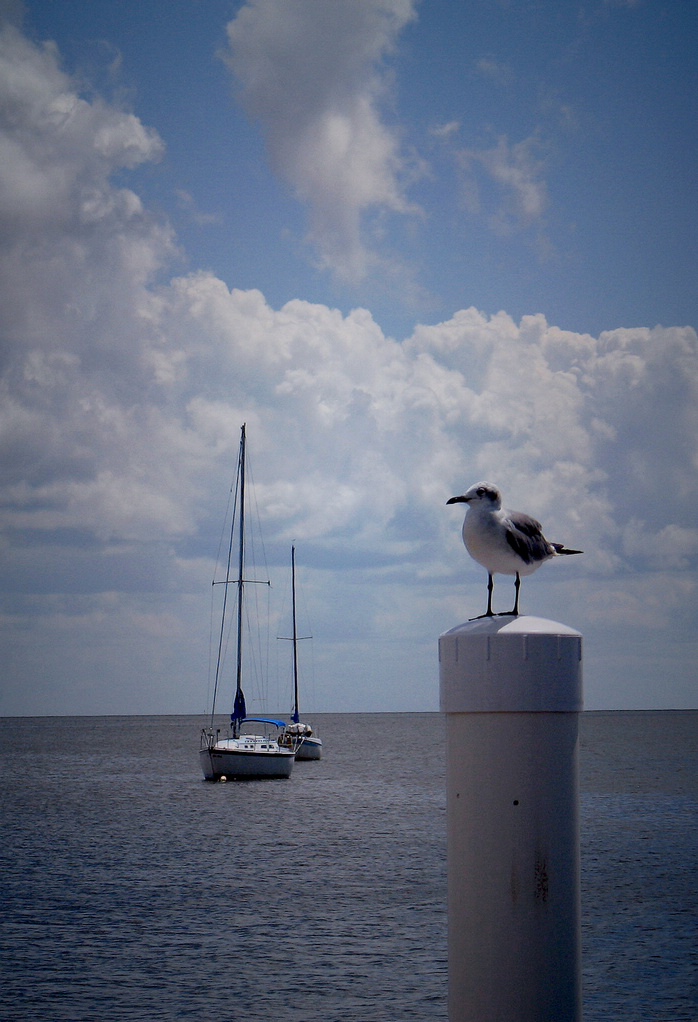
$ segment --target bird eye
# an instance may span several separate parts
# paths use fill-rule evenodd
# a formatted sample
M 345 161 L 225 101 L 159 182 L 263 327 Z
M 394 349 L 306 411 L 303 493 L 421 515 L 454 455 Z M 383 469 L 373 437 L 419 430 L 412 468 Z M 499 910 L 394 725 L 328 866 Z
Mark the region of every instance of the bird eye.
M 484 487 L 479 487 L 477 490 L 477 495 L 481 497 L 484 496 L 486 491 Z

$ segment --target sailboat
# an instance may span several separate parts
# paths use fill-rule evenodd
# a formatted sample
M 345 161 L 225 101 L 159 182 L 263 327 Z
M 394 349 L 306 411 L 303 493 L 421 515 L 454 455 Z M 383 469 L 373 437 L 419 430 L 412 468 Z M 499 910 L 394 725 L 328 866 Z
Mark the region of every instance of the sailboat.
M 313 733 L 312 725 L 300 721 L 299 708 L 298 663 L 298 645 L 299 637 L 297 632 L 296 596 L 295 545 L 291 552 L 292 574 L 292 627 L 294 699 L 291 717 L 292 722 L 288 724 L 281 738 L 281 743 L 295 748 L 295 758 L 299 760 L 317 760 L 321 758 L 322 750 L 322 740 Z
M 242 424 L 234 503 L 237 508 L 238 544 L 238 565 L 237 578 L 231 578 L 236 517 L 234 508 L 232 517 L 225 579 L 217 584 L 224 584 L 224 592 L 210 725 L 201 731 L 200 763 L 205 779 L 213 781 L 232 779 L 288 778 L 291 773 L 296 750 L 294 742 L 280 744 L 279 739 L 285 732 L 286 722 L 270 717 L 248 717 L 242 684 L 243 664 L 243 648 L 242 643 L 244 592 L 247 584 L 270 584 L 245 578 L 246 426 Z M 237 587 L 237 652 L 236 687 L 229 731 L 222 736 L 221 728 L 214 728 L 215 705 L 220 683 L 226 632 L 228 604 L 228 593 L 231 586 Z

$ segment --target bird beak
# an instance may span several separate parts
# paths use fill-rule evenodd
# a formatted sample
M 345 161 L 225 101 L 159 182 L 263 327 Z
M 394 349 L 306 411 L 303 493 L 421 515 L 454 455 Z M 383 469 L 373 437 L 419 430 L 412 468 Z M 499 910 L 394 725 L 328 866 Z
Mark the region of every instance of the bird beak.
M 446 503 L 448 505 L 460 502 L 468 503 L 470 498 L 469 498 L 464 495 L 456 496 L 449 499 Z

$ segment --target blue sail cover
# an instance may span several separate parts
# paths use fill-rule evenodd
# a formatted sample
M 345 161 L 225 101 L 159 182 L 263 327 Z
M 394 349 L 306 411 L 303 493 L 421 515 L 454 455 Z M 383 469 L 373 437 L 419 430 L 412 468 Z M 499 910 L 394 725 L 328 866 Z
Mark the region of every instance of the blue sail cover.
M 254 716 L 246 717 L 246 722 L 259 723 L 265 723 L 274 725 L 280 728 L 286 727 L 286 722 L 280 719 L 268 717 Z
M 236 722 L 239 722 L 246 717 L 246 707 L 244 695 L 241 689 L 236 692 L 233 711 L 231 714 L 231 725 L 235 726 Z

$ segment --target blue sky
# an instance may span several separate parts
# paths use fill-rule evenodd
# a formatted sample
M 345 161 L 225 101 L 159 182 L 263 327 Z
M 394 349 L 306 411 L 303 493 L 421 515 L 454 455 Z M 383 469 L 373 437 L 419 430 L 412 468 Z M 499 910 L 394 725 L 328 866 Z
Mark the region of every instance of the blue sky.
M 515 318 L 540 312 L 563 329 L 595 333 L 618 326 L 695 324 L 698 256 L 694 212 L 698 175 L 695 156 L 698 101 L 695 34 L 690 6 L 679 2 L 512 3 L 481 0 L 460 5 L 443 0 L 381 5 L 402 13 L 405 25 L 383 49 L 376 109 L 399 145 L 399 182 L 414 213 L 389 215 L 383 206 L 367 211 L 367 226 L 380 233 L 379 253 L 402 266 L 371 275 L 352 288 L 337 273 L 313 271 L 318 253 L 307 245 L 307 203 L 297 202 L 293 181 L 266 158 L 275 118 L 257 119 L 245 103 L 245 89 L 224 62 L 232 56 L 225 28 L 243 4 L 189 0 L 153 4 L 36 0 L 27 6 L 26 28 L 36 40 L 56 40 L 65 67 L 129 108 L 160 134 L 167 151 L 160 162 L 129 175 L 131 187 L 174 225 L 187 267 L 210 269 L 234 287 L 260 288 L 275 308 L 294 297 L 335 304 L 347 313 L 358 303 L 367 305 L 386 332 L 402 340 L 417 321 L 438 321 L 471 304 L 490 315 L 503 309 Z M 321 37 L 293 41 L 301 69 L 314 68 Z M 273 88 L 286 89 L 287 81 L 268 83 L 268 103 L 278 104 Z M 333 32 L 332 4 L 318 5 L 330 10 L 325 29 Z
M 635 0 L 580 3 L 417 0 L 258 0 L 244 4 L 179 0 L 149 4 L 34 0 L 4 4 L 0 80 L 2 330 L 3 604 L 0 632 L 7 666 L 0 713 L 198 712 L 205 703 L 210 583 L 220 521 L 242 421 L 247 421 L 273 570 L 285 579 L 290 542 L 297 542 L 315 638 L 317 710 L 434 709 L 438 703 L 437 634 L 482 609 L 486 580 L 459 543 L 460 518 L 444 501 L 482 477 L 498 483 L 507 503 L 539 516 L 551 538 L 585 549 L 584 559 L 546 566 L 523 585 L 523 610 L 571 623 L 585 634 L 588 707 L 694 706 L 698 370 L 696 289 L 696 46 L 690 4 Z

